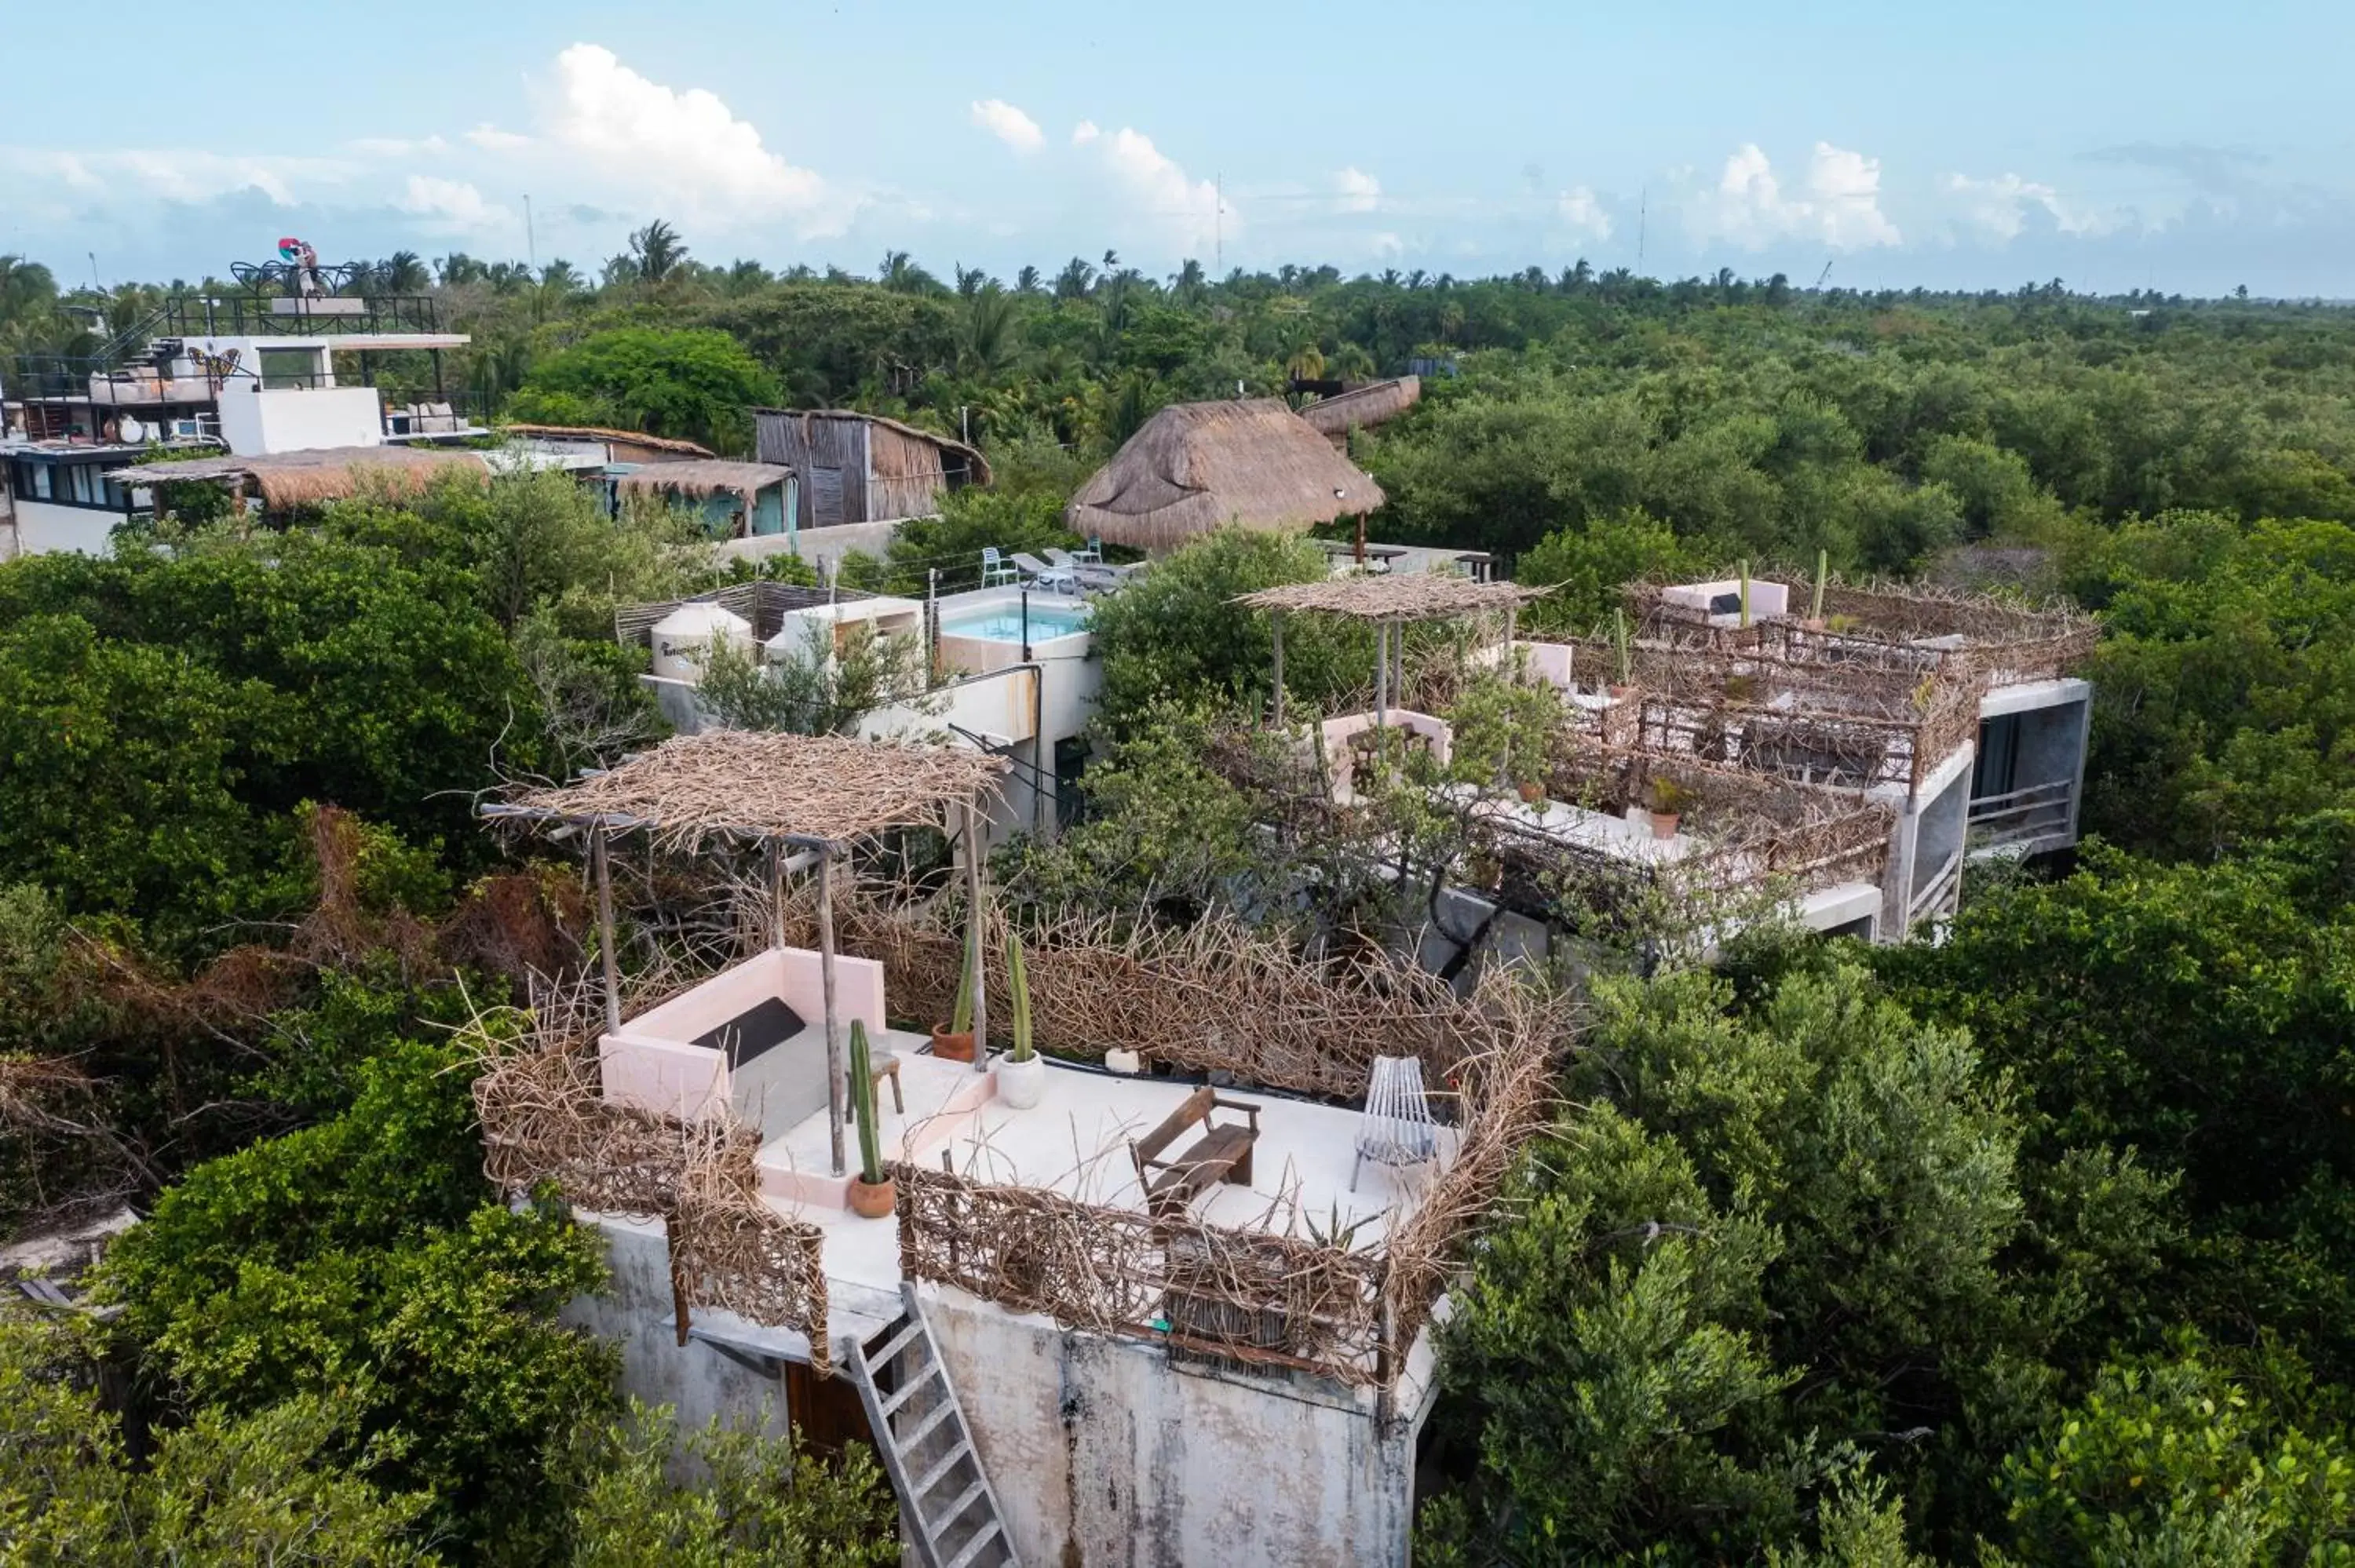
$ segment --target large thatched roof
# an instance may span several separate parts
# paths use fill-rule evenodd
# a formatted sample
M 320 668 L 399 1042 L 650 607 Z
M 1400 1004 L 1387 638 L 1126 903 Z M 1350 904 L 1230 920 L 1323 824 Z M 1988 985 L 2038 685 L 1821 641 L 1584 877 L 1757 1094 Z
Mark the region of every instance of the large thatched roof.
M 490 470 L 482 454 L 475 450 L 386 445 L 314 449 L 253 457 L 219 456 L 141 465 L 116 471 L 135 484 L 199 481 L 250 481 L 269 511 L 276 511 L 342 499 L 376 485 L 404 494 L 422 491 L 437 475 L 451 471 L 469 472 L 487 482 Z
M 839 737 L 720 729 L 671 738 L 613 768 L 562 786 L 525 791 L 506 805 L 486 807 L 484 814 L 597 825 L 613 831 L 647 830 L 664 841 L 691 844 L 709 838 L 771 839 L 842 842 L 892 828 L 939 823 L 944 803 L 969 803 L 996 788 L 1008 762 L 977 751 Z
M 1165 551 L 1228 524 L 1291 534 L 1344 515 L 1371 513 L 1385 501 L 1380 487 L 1337 453 L 1321 434 L 1278 400 L 1172 404 L 1156 414 L 1079 490 L 1066 514 L 1072 531 L 1133 548 Z
M 1261 609 L 1320 612 L 1371 621 L 1443 620 L 1523 603 L 1550 590 L 1507 582 L 1478 582 L 1465 577 L 1429 574 L 1398 576 L 1363 576 L 1280 585 L 1240 596 L 1237 601 Z
M 1369 384 L 1310 404 L 1300 409 L 1300 417 L 1329 439 L 1337 449 L 1345 450 L 1348 429 L 1376 426 L 1394 418 L 1419 401 L 1421 393 L 1420 377 L 1411 376 Z
M 655 463 L 624 475 L 616 482 L 616 489 L 625 493 L 674 493 L 701 498 L 724 492 L 750 499 L 762 490 L 786 481 L 793 474 L 790 468 L 779 465 L 705 460 Z

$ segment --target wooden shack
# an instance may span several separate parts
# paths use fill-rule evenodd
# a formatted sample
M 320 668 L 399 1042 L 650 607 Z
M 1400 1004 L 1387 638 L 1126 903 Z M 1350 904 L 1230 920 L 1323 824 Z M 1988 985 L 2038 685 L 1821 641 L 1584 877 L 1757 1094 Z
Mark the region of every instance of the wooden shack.
M 841 410 L 755 409 L 756 453 L 760 463 L 787 466 L 799 474 L 799 527 L 816 528 L 932 514 L 938 510 L 937 497 L 943 492 L 990 482 L 988 465 L 977 449 L 884 417 Z

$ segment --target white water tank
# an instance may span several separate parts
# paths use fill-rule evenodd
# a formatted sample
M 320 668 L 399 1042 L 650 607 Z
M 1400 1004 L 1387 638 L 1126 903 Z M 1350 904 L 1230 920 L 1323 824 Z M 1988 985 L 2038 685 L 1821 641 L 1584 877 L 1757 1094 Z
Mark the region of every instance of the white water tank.
M 653 674 L 691 684 L 699 683 L 706 660 L 714 644 L 723 644 L 748 653 L 753 645 L 752 626 L 741 617 L 712 602 L 692 602 L 680 606 L 655 624 L 651 632 Z

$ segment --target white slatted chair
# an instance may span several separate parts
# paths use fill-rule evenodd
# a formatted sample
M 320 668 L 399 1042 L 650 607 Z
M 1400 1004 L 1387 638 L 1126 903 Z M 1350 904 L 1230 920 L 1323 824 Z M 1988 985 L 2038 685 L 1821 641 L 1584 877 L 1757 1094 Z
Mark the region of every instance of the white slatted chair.
M 1363 1163 L 1369 1160 L 1396 1168 L 1432 1160 L 1437 1153 L 1437 1129 L 1426 1097 L 1420 1058 L 1378 1056 L 1374 1059 L 1367 1102 L 1357 1143 L 1350 1189 L 1355 1192 Z

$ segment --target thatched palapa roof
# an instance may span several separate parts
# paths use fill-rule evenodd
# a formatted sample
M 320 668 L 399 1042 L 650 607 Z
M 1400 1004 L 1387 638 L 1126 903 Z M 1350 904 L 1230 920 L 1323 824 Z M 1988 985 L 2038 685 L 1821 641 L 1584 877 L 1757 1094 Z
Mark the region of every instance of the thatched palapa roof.
M 1318 612 L 1372 621 L 1442 620 L 1523 603 L 1550 590 L 1505 582 L 1479 582 L 1458 577 L 1423 574 L 1402 576 L 1361 576 L 1281 585 L 1239 596 L 1236 601 L 1260 609 Z
M 1299 411 L 1300 417 L 1323 434 L 1339 450 L 1345 450 L 1348 430 L 1374 427 L 1394 418 L 1420 401 L 1420 377 L 1411 376 L 1371 383 L 1307 405 Z
M 791 478 L 792 469 L 778 465 L 709 460 L 657 463 L 620 477 L 615 485 L 623 493 L 676 493 L 699 498 L 724 493 L 741 496 L 749 505 L 756 493 Z
M 613 831 L 648 830 L 665 842 L 691 845 L 710 838 L 784 839 L 805 842 L 846 842 L 890 828 L 937 824 L 944 803 L 971 803 L 996 788 L 1009 766 L 1005 759 L 975 751 L 841 737 L 728 730 L 675 736 L 613 768 L 561 786 L 524 791 L 507 804 L 485 807 L 485 815 L 600 826 Z
M 220 456 L 140 465 L 115 471 L 135 483 L 250 480 L 270 512 L 345 499 L 374 485 L 402 493 L 420 493 L 442 472 L 468 472 L 487 482 L 491 471 L 482 454 L 474 450 L 386 445 L 314 449 L 252 457 Z
M 1386 499 L 1379 486 L 1334 451 L 1324 437 L 1278 399 L 1177 404 L 1158 410 L 1076 494 L 1065 515 L 1072 531 L 1133 548 L 1165 551 L 1227 525 L 1295 534 L 1340 516 L 1372 512 Z

